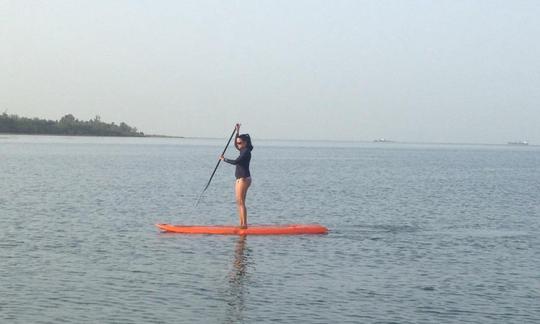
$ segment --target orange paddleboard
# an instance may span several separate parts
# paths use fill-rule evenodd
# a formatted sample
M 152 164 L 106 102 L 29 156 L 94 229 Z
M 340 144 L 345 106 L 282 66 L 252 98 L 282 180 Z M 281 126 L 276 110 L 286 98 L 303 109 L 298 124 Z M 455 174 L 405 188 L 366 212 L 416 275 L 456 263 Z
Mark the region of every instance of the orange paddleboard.
M 324 234 L 328 233 L 328 229 L 322 225 L 316 224 L 298 224 L 276 225 L 248 225 L 248 228 L 244 229 L 237 226 L 223 225 L 203 226 L 205 225 L 182 225 L 160 224 L 155 224 L 159 229 L 165 232 L 170 232 L 188 234 L 209 234 L 232 235 L 287 235 L 310 234 Z

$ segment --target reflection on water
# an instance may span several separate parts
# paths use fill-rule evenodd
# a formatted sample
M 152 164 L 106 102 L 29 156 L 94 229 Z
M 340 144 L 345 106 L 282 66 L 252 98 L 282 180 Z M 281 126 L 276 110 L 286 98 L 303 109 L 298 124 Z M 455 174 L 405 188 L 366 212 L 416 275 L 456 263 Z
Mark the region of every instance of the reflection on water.
M 235 251 L 233 265 L 229 274 L 229 291 L 227 305 L 228 303 L 228 310 L 227 315 L 225 318 L 225 323 L 234 323 L 243 322 L 244 318 L 245 302 L 246 296 L 248 295 L 246 281 L 248 280 L 247 276 L 250 263 L 250 255 L 249 250 L 246 245 L 246 236 L 240 235 L 235 247 Z

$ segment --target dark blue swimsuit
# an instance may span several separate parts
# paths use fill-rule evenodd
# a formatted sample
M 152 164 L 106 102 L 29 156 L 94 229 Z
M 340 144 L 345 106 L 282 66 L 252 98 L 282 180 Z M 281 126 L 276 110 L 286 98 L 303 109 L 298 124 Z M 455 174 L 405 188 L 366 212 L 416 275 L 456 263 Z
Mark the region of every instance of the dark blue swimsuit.
M 245 149 L 240 150 L 240 155 L 234 160 L 225 158 L 224 161 L 231 164 L 236 165 L 236 169 L 235 174 L 236 179 L 245 178 L 250 177 L 250 172 L 249 168 L 251 157 L 251 151 L 247 148 L 243 148 Z

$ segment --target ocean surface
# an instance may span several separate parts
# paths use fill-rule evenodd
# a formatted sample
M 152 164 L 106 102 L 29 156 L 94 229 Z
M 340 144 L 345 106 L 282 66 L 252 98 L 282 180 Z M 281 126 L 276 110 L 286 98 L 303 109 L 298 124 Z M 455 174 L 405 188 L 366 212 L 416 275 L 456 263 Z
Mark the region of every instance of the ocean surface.
M 238 218 L 234 201 L 234 166 L 222 164 L 197 209 L 193 205 L 212 172 L 226 140 L 138 138 L 116 138 L 0 135 L 0 323 L 483 323 L 540 323 L 540 146 L 424 145 L 385 143 L 257 141 L 255 137 L 252 164 L 253 184 L 248 193 L 249 224 L 320 223 L 331 229 L 328 235 L 298 236 L 194 236 L 159 233 L 154 223 L 201 224 L 237 224 Z M 237 154 L 232 147 L 225 155 L 232 158 Z

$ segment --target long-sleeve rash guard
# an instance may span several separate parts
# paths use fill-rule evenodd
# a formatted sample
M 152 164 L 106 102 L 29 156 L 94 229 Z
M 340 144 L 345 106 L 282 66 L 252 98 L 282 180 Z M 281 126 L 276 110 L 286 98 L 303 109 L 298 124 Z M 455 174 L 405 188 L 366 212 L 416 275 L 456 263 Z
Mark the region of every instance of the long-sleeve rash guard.
M 250 177 L 250 172 L 249 168 L 251 157 L 251 151 L 247 148 L 245 148 L 241 150 L 239 155 L 235 160 L 224 158 L 224 161 L 231 164 L 236 165 L 235 175 L 236 179 Z

